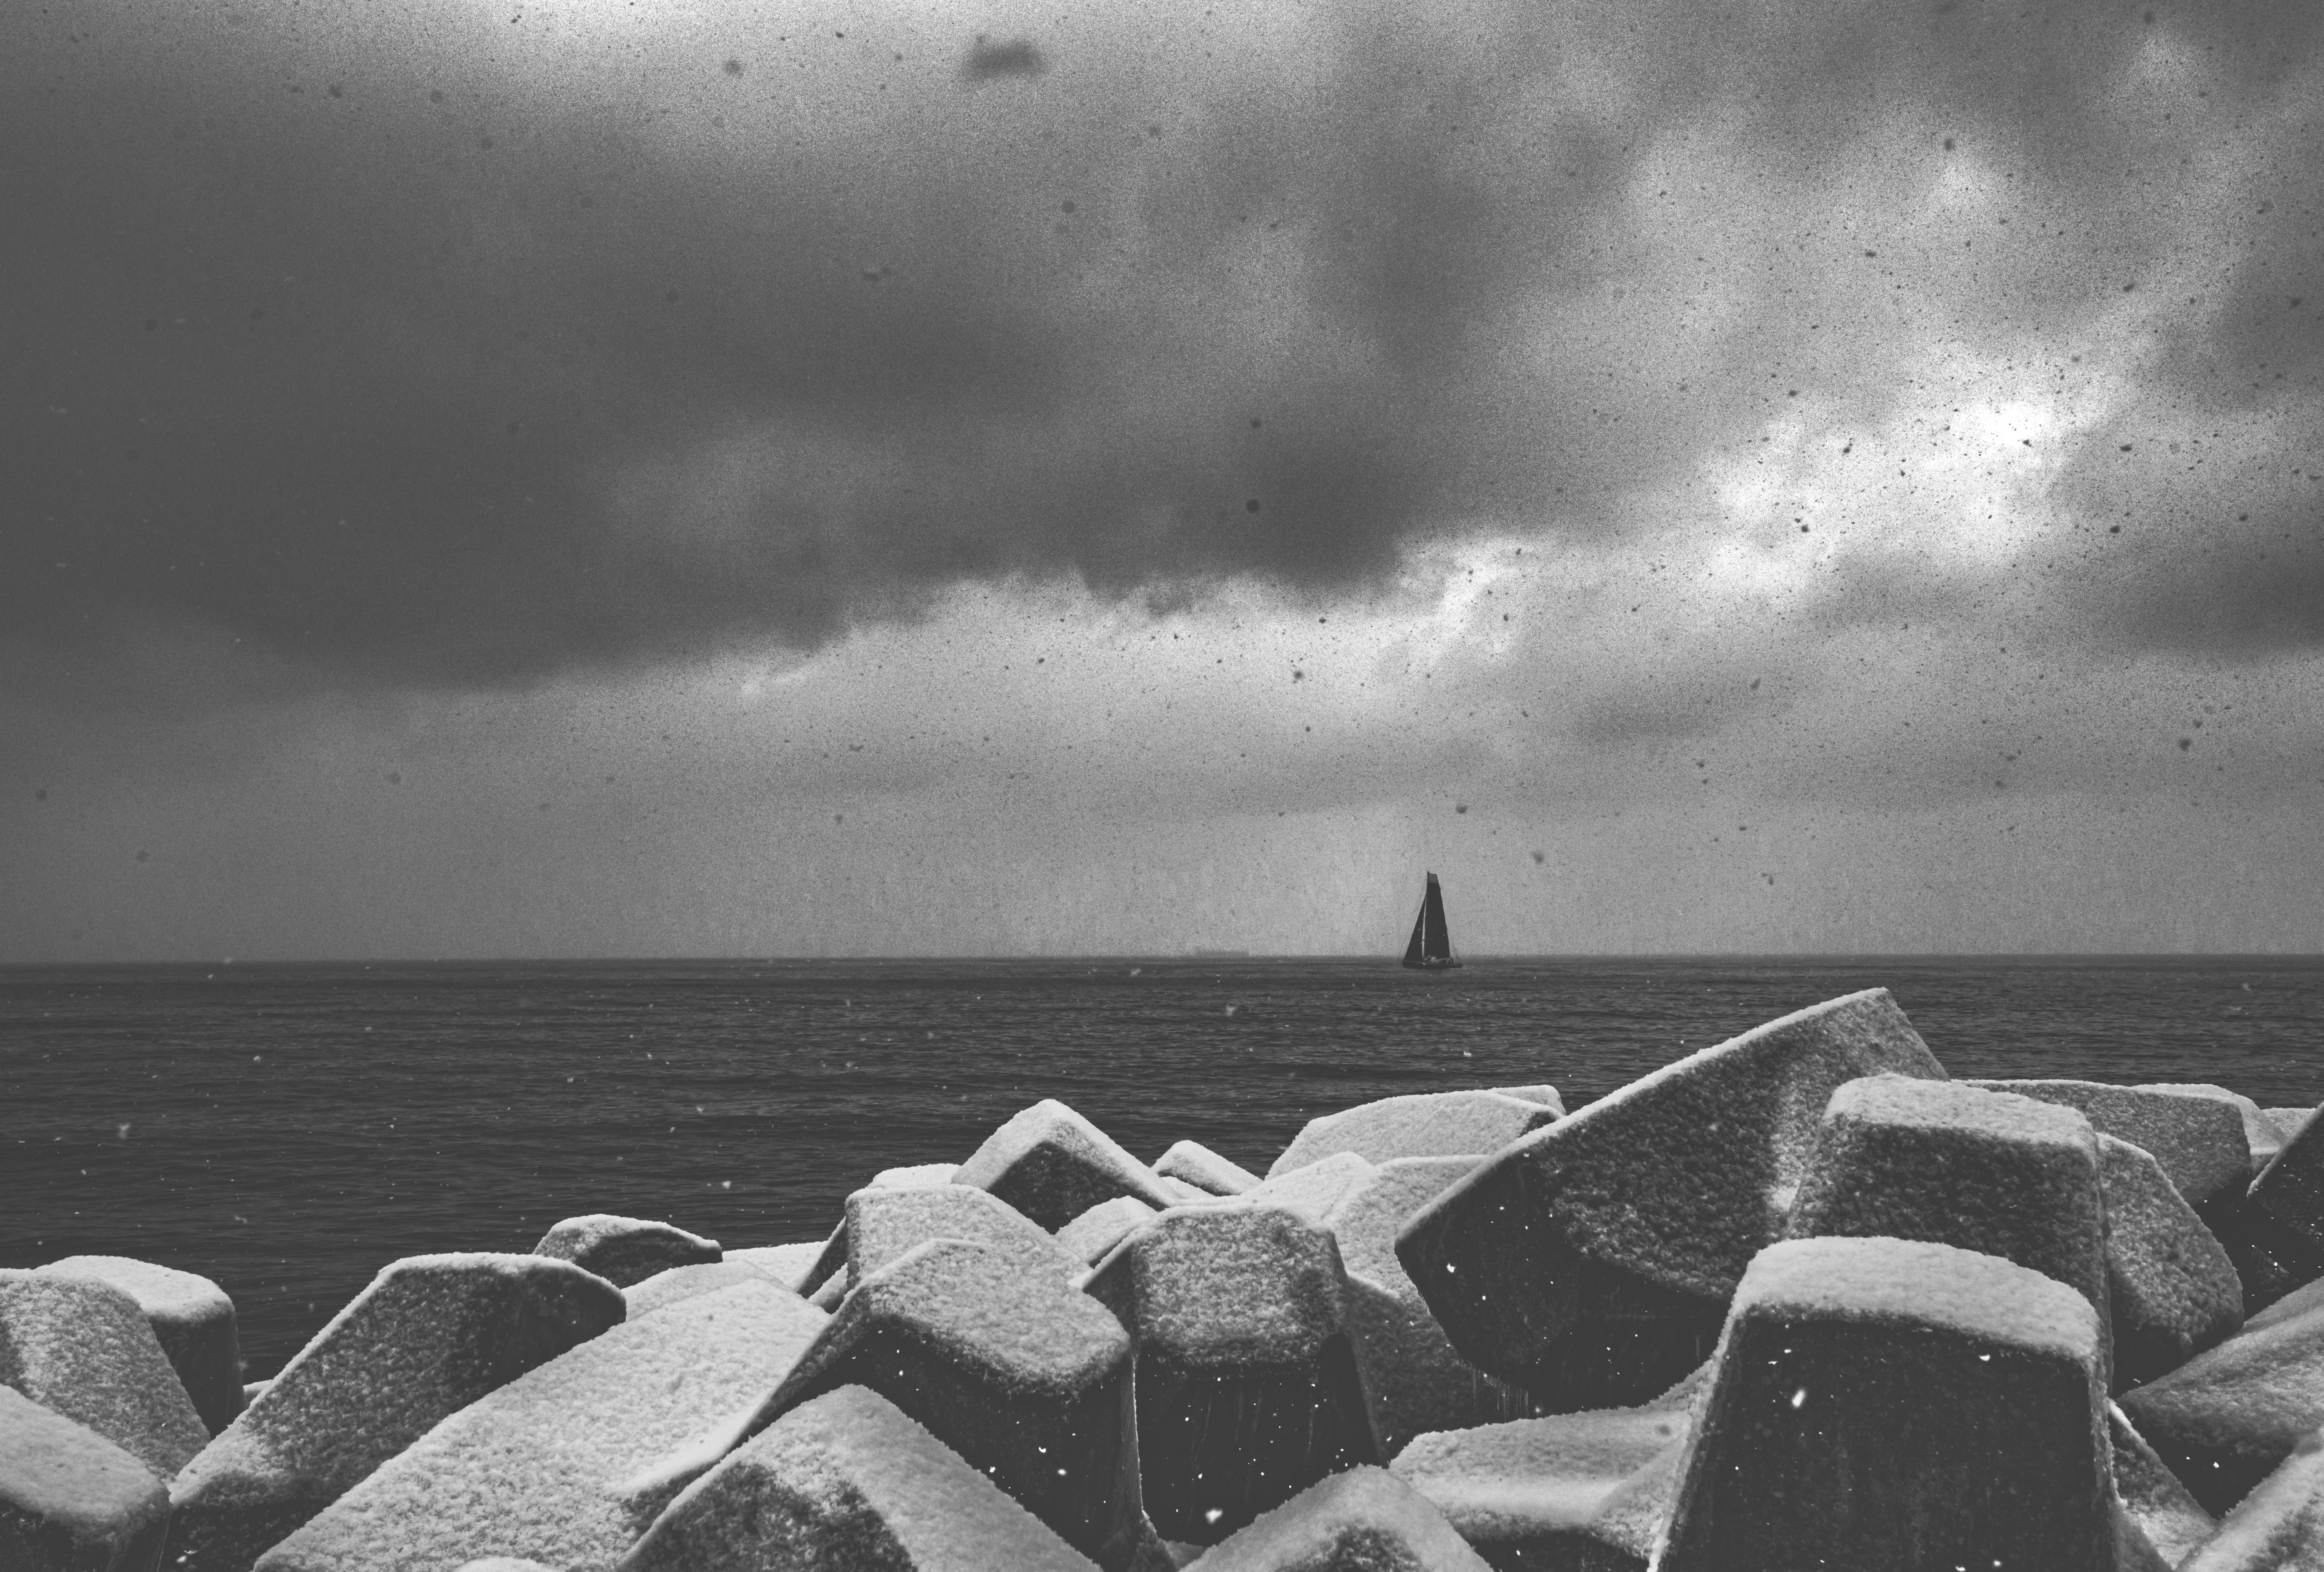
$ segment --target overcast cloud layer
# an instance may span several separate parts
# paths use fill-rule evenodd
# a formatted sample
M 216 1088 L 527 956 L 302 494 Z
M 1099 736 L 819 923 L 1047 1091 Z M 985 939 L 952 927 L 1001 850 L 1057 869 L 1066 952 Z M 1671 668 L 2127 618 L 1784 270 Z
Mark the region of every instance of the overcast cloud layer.
M 17 742 L 0 850 L 29 899 L 0 933 L 0 955 L 1178 948 L 1234 919 L 1257 948 L 1374 948 L 1425 863 L 1463 869 L 1481 948 L 2317 948 L 2324 520 L 2324 14 L 2310 5 L 1548 5 L 1091 8 L 289 3 L 56 5 L 0 22 L 0 720 Z M 991 909 L 995 880 L 1088 892 L 1052 929 Z M 819 934 L 767 914 L 798 884 L 856 891 Z M 2003 897 L 2034 867 L 2053 898 Z

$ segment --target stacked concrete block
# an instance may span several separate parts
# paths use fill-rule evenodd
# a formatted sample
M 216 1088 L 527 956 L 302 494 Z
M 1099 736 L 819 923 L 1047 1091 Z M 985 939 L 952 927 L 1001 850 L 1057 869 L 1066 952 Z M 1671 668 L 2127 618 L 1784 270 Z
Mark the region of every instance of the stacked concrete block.
M 1491 1089 L 1409 1095 L 1379 1100 L 1311 1120 L 1268 1170 L 1269 1179 L 1342 1152 L 1353 1152 L 1377 1164 L 1399 1158 L 1487 1154 L 1563 1117 L 1563 1109 L 1552 1088 L 1539 1088 L 1545 1098 L 1539 1102 Z
M 869 1188 L 927 1188 L 953 1183 L 960 1165 L 946 1163 L 934 1163 L 889 1168 L 875 1174 Z
M 1489 1566 L 1432 1504 L 1396 1476 L 1378 1467 L 1360 1466 L 1321 1481 L 1265 1513 L 1211 1549 L 1195 1563 L 1205 1572 L 1489 1572 Z
M 812 1286 L 807 1279 L 828 1245 L 826 1241 L 810 1241 L 767 1246 L 750 1247 L 724 1251 L 722 1260 L 752 1266 L 777 1285 L 802 1293 Z
M 173 1484 L 168 1559 L 174 1572 L 238 1572 L 454 1412 L 623 1320 L 627 1310 L 618 1288 L 572 1263 L 537 1255 L 480 1254 L 419 1256 L 392 1264 L 327 1325 L 232 1424 L 188 1465 Z
M 2218 1229 L 2243 1280 L 2247 1312 L 2263 1308 L 2295 1290 L 2324 1277 L 2324 1123 L 2310 1115 L 2287 1136 L 2282 1146 L 2251 1184 L 2240 1205 Z
M 2285 1459 L 2226 1516 L 2216 1533 L 2178 1566 L 2178 1572 L 2310 1572 L 2324 1564 L 2324 1430 L 2304 1435 Z
M 668 1268 L 622 1290 L 629 1320 L 635 1320 L 673 1303 L 744 1281 L 774 1281 L 768 1273 L 750 1262 L 729 1255 L 722 1261 Z
M 1331 1233 L 1288 1207 L 1257 1203 L 1168 1211 L 1125 1242 L 1090 1275 L 1088 1291 L 1118 1317 L 1135 1339 L 1137 1453 L 1146 1510 L 1165 1539 L 1213 1544 L 1332 1473 L 1379 1459 L 1345 1318 L 1345 1283 Z
M 1159 1215 L 1154 1208 L 1130 1197 L 1118 1197 L 1089 1209 L 1057 1232 L 1054 1237 L 1058 1247 L 1084 1265 L 1094 1265 L 1128 1236 Z
M 841 1298 L 864 1278 L 921 1244 L 938 1238 L 969 1240 L 1020 1256 L 1068 1277 L 1087 1264 L 1050 1234 L 989 1191 L 947 1184 L 929 1187 L 872 1187 L 854 1192 L 845 1202 L 845 1220 L 818 1267 L 835 1259 L 839 1264 L 809 1296 L 809 1302 L 827 1310 L 836 1308 Z
M 1464 1358 L 1522 1387 L 1549 1410 L 1619 1407 L 1646 1401 L 1702 1362 L 1717 1339 L 1727 1301 L 1754 1253 L 1783 1234 L 1831 1094 L 1845 1082 L 1887 1070 L 1941 1081 L 1946 1074 L 1885 990 L 1868 990 L 1802 1011 L 1673 1063 L 1503 1150 L 1411 1220 L 1397 1244 L 1405 1267 Z
M 1051 1233 L 1094 1206 L 1119 1196 L 1130 1196 L 1161 1211 L 1179 1199 L 1146 1166 L 1064 1103 L 1045 1099 L 1009 1119 L 958 1169 L 951 1182 L 989 1191 Z
M 863 1385 L 881 1394 L 987 1476 L 1081 1553 L 1112 1572 L 1123 1572 L 1152 1540 L 1140 1508 L 1137 1439 L 1131 1429 L 1131 1345 L 1120 1321 L 1045 1262 L 1018 1252 L 956 1239 L 936 1239 L 859 1280 L 823 1332 L 746 1427 L 752 1434 L 841 1386 Z
M 723 1255 L 718 1243 L 663 1222 L 638 1219 L 605 1214 L 593 1214 L 561 1220 L 551 1227 L 535 1246 L 534 1254 L 571 1262 L 624 1290 L 670 1267 L 718 1262 Z
M 97 1434 L 134 1456 L 166 1483 L 208 1444 L 210 1436 L 134 1297 L 112 1283 L 85 1277 L 0 1270 L 0 1382 Z
M 2103 1133 L 2098 1138 L 2107 1227 L 2106 1249 L 2116 1382 L 2135 1385 L 2164 1373 L 2236 1331 L 2242 1323 L 2242 1285 L 2228 1255 L 2145 1149 Z
M 0 1567 L 14 1572 L 153 1572 L 159 1563 L 169 1512 L 164 1484 L 144 1463 L 92 1429 L 0 1384 Z
M 2116 1403 L 2108 1405 L 2108 1429 L 2115 1488 L 2125 1516 L 2166 1564 L 2175 1567 L 2215 1533 L 2218 1522 L 2164 1463 Z
M 2080 1080 L 2032 1079 L 1974 1080 L 1967 1084 L 2077 1108 L 2098 1130 L 2148 1150 L 2190 1205 L 2202 1211 L 2238 1197 L 2250 1179 L 2249 1149 L 2241 1112 L 2232 1105 L 2207 1095 Z
M 2284 1460 L 2303 1435 L 2324 1425 L 2324 1307 L 2301 1315 L 2249 1328 L 2120 1397 L 2120 1406 L 2140 1432 L 2209 1512 L 2224 1513 Z
M 698 1572 L 706 1567 L 748 1572 L 1094 1572 L 1095 1565 L 888 1400 L 863 1386 L 844 1386 L 792 1410 L 678 1494 L 620 1565 L 620 1572 Z
M 34 1269 L 44 1273 L 85 1277 L 110 1283 L 134 1299 L 205 1425 L 213 1436 L 230 1423 L 244 1404 L 235 1311 L 231 1299 L 208 1277 L 130 1258 L 103 1255 L 75 1255 Z
M 1241 1194 L 1259 1182 L 1259 1177 L 1200 1143 L 1183 1139 L 1170 1147 L 1152 1167 L 1157 1177 L 1182 1181 L 1212 1195 L 1225 1197 Z
M 1778 1243 L 1759 1254 L 1742 1279 L 1722 1335 L 1716 1371 L 1694 1418 L 1672 1512 L 1653 1563 L 1662 1572 L 1754 1572 L 1759 1568 L 1828 1566 L 1923 1572 L 1999 1564 L 2061 1572 L 2114 1572 L 2119 1567 L 2098 1316 L 2086 1296 L 2030 1268 L 1945 1244 L 1881 1238 L 1827 1237 Z
M 509 1557 L 535 1560 L 565 1572 L 605 1572 L 625 1555 L 677 1495 L 739 1444 L 752 1416 L 826 1324 L 825 1317 L 773 1283 L 746 1281 L 667 1306 L 635 1324 L 619 1326 L 551 1359 L 450 1415 L 261 1558 L 261 1572 L 441 1572 L 483 1558 Z
M 2284 1133 L 2254 1099 L 2223 1087 L 2208 1083 L 2145 1083 L 2131 1089 L 2206 1097 L 2235 1106 L 2243 1124 L 2246 1148 L 2251 1159 L 2250 1172 L 2254 1177 L 2281 1145 Z

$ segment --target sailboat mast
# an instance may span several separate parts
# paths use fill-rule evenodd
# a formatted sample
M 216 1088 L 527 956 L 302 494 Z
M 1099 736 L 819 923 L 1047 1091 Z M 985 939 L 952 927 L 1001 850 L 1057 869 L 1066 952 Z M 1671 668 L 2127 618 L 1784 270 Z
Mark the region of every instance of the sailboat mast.
M 1423 913 L 1423 924 L 1425 928 L 1424 957 L 1430 960 L 1450 959 L 1449 934 L 1439 882 L 1434 873 L 1427 875 Z

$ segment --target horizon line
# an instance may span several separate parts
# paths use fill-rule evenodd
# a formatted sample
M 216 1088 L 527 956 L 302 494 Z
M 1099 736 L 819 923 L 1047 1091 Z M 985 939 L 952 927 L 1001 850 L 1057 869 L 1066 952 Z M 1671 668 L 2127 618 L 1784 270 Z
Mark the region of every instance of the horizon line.
M 1398 968 L 1398 957 L 1370 952 L 1176 951 L 1064 953 L 987 952 L 821 955 L 518 955 L 475 957 L 139 957 L 0 960 L 0 972 L 51 968 L 249 966 L 471 966 L 624 965 L 632 966 L 871 964 L 1285 963 L 1366 964 Z M 2324 950 L 2018 951 L 1786 951 L 1472 952 L 1461 957 L 1469 966 L 1499 963 L 1602 964 L 1607 963 L 1759 963 L 1854 965 L 1902 963 L 2179 962 L 2324 963 Z

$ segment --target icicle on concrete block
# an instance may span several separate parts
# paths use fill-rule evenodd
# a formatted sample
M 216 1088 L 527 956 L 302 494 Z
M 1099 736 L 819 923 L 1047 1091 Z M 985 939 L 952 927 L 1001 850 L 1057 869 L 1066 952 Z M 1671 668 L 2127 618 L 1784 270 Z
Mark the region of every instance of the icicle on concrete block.
M 1055 1234 L 1056 1245 L 1076 1261 L 1087 1265 L 1097 1263 L 1131 1233 L 1159 1215 L 1156 1209 L 1130 1197 L 1120 1197 L 1090 1208 Z
M 1471 1364 L 1457 1353 L 1395 1253 L 1396 1236 L 1412 1215 L 1477 1166 L 1477 1157 L 1399 1158 L 1369 1170 L 1334 1200 L 1321 1219 L 1337 1243 L 1346 1282 L 1345 1311 L 1373 1429 L 1383 1457 L 1393 1458 L 1414 1435 L 1512 1419 L 1534 1411 L 1527 1394 Z
M 1204 1572 L 1489 1572 L 1489 1567 L 1434 1507 L 1401 1480 L 1378 1466 L 1359 1466 L 1319 1482 L 1239 1530 L 1193 1563 Z
M 809 1287 L 808 1275 L 827 1246 L 825 1241 L 812 1241 L 724 1251 L 722 1260 L 752 1265 L 779 1287 L 803 1293 Z
M 1342 1152 L 1353 1152 L 1376 1164 L 1401 1158 L 1488 1154 L 1563 1116 L 1563 1110 L 1553 1088 L 1541 1088 L 1547 1099 L 1536 1102 L 1499 1091 L 1476 1090 L 1397 1096 L 1312 1119 L 1268 1169 L 1268 1179 Z
M 167 1489 L 146 1465 L 103 1436 L 6 1386 L 0 1384 L 0 1567 L 14 1572 L 153 1572 L 161 1556 L 168 1511 Z
M 2123 1511 L 2167 1565 L 2176 1566 L 2217 1530 L 2216 1521 L 2151 1447 L 2117 1404 L 2108 1404 L 2108 1418 L 2113 1481 Z
M 1328 1230 L 1283 1207 L 1239 1203 L 1230 1207 L 1168 1211 L 1118 1247 L 1089 1277 L 1089 1293 L 1121 1319 L 1135 1341 L 1137 1451 L 1146 1510 L 1164 1538 L 1213 1544 L 1330 1473 L 1379 1458 L 1344 1317 L 1345 1287 L 1337 1249 Z
M 1149 1169 L 1073 1109 L 1055 1099 L 1045 1099 L 1014 1115 L 982 1144 L 954 1176 L 953 1183 L 990 1191 L 1051 1233 L 1101 1202 L 1127 1194 L 1161 1211 L 1176 1201 Z
M 1462 1536 L 1495 1565 L 1531 1567 L 1599 1563 L 1642 1567 L 1675 1478 L 1674 1465 L 1690 1426 L 1685 1408 L 1680 1405 L 1590 1411 L 1517 1420 L 1418 1436 L 1397 1456 L 1390 1469 L 1443 1512 Z M 1655 1503 L 1642 1513 L 1632 1509 L 1642 1484 Z
M 2088 1119 L 2073 1107 L 1960 1084 L 1884 1074 L 1850 1082 L 1834 1091 L 1823 1114 L 1817 1146 L 1788 1219 L 1789 1236 L 1881 1236 L 1942 1244 L 2010 1260 L 2081 1291 L 2100 1318 L 2103 1343 L 2110 1303 L 2105 1208 L 2098 1139 Z
M 1210 1194 L 1223 1197 L 1241 1194 L 1259 1182 L 1260 1177 L 1193 1140 L 1181 1140 L 1172 1145 L 1152 1167 L 1157 1177 L 1178 1179 Z
M 750 1422 L 752 1434 L 826 1392 L 856 1383 L 878 1392 L 984 1474 L 1076 1549 L 1112 1572 L 1122 1572 L 1151 1538 L 1140 1508 L 1136 1438 L 1130 1429 L 1130 1340 L 1119 1319 L 1047 1265 L 1025 1254 L 955 1238 L 926 1242 L 858 1281 L 816 1341 Z
M 752 1263 L 730 1253 L 720 1261 L 669 1268 L 622 1290 L 627 1308 L 627 1319 L 632 1321 L 672 1304 L 744 1281 L 773 1281 L 769 1274 Z
M 2252 1327 L 2151 1382 L 2121 1394 L 2118 1402 L 2134 1425 L 2208 1511 L 2226 1512 L 2282 1462 L 2303 1434 L 2324 1425 L 2324 1308 L 2261 1327 Z
M 1823 1565 L 1908 1572 L 1999 1566 L 2052 1572 L 2116 1572 L 2118 1563 L 2097 1315 L 2083 1294 L 2017 1263 L 1940 1244 L 1883 1238 L 1824 1237 L 1779 1243 L 1755 1258 L 1733 1298 L 1711 1386 L 1694 1414 L 1671 1519 L 1654 1560 L 1658 1572 L 1742 1572 Z
M 2215 1534 L 2179 1565 L 2179 1572 L 2310 1572 L 2324 1565 L 2324 1432 L 2311 1432 L 2302 1438 L 2282 1462 L 2225 1517 Z
M 1886 991 L 1875 989 L 1815 1005 L 1668 1065 L 1503 1150 L 1416 1216 L 1400 1237 L 1397 1253 L 1457 1349 L 1472 1363 L 1523 1387 L 1547 1410 L 1620 1407 L 1646 1401 L 1702 1362 L 1715 1343 L 1727 1301 L 1756 1251 L 1781 1235 L 1831 1093 L 1847 1081 L 1888 1070 L 1942 1081 L 1946 1074 Z
M 2282 1143 L 2282 1133 L 2253 1099 L 2227 1087 L 2209 1083 L 2144 1083 L 2131 1089 L 2210 1098 L 2235 1106 L 2243 1124 L 2246 1144 L 2250 1156 L 2249 1177 L 2254 1176 Z
M 209 1434 L 134 1297 L 108 1282 L 84 1277 L 0 1270 L 0 1382 L 90 1429 L 134 1456 L 167 1483 L 209 1443 Z
M 718 1243 L 663 1222 L 595 1214 L 564 1219 L 551 1226 L 534 1248 L 534 1254 L 571 1262 L 624 1290 L 669 1267 L 718 1262 L 723 1254 Z
M 1095 1572 L 1095 1565 L 887 1399 L 862 1386 L 850 1384 L 798 1406 L 728 1456 L 676 1498 L 620 1565 L 622 1572 Z
M 223 1429 L 244 1407 L 241 1360 L 235 1308 L 230 1298 L 213 1281 L 197 1274 L 126 1257 L 77 1254 L 34 1269 L 44 1273 L 85 1277 L 111 1283 L 134 1299 L 208 1429 L 213 1435 Z
M 2201 1208 L 2238 1196 L 2250 1179 L 2249 1148 L 2240 1111 L 2218 1098 L 2195 1094 L 2072 1079 L 1979 1079 L 1961 1084 L 2022 1096 L 2078 1109 L 2098 1131 L 2141 1146 L 2152 1153 L 2190 1206 Z
M 2243 1280 L 2246 1313 L 2262 1309 L 2297 1289 L 2324 1277 L 2324 1121 L 2310 1115 L 2288 1137 L 2274 1157 L 2254 1180 L 2232 1215 L 2213 1224 Z
M 2116 1382 L 2126 1387 L 2152 1380 L 2235 1332 L 2242 1323 L 2242 1284 L 2227 1253 L 2147 1150 L 2103 1133 L 2098 1138 L 2107 1215 L 2106 1251 Z
M 173 1572 L 238 1572 L 453 1413 L 622 1321 L 627 1310 L 619 1289 L 569 1262 L 526 1254 L 456 1253 L 408 1258 L 389 1265 L 288 1363 L 268 1388 L 184 1469 L 173 1484 L 168 1560 Z
M 260 1572 L 439 1572 L 484 1557 L 533 1559 L 565 1572 L 609 1572 L 677 1494 L 739 1444 L 758 1409 L 825 1326 L 826 1318 L 770 1282 L 743 1282 L 669 1306 L 639 1323 L 616 1327 L 532 1370 L 450 1416 L 259 1559 Z

